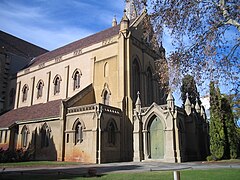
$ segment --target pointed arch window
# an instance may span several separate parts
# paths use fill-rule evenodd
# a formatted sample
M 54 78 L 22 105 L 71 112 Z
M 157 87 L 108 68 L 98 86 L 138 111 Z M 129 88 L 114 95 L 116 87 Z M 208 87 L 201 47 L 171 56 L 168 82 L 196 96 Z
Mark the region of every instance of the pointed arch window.
M 26 83 L 23 87 L 22 92 L 23 94 L 22 98 L 22 102 L 25 102 L 27 100 L 28 92 L 29 89 L 27 84 Z
M 107 91 L 105 91 L 103 97 L 103 104 L 108 105 L 109 105 L 109 96 Z
M 78 122 L 75 128 L 75 144 L 81 143 L 83 140 L 83 127 L 81 123 L 79 122 Z
M 140 67 L 137 59 L 134 59 L 132 69 L 132 82 L 133 92 L 132 90 L 133 96 L 133 101 L 135 102 L 137 98 L 137 94 L 138 90 L 140 93 Z
M 147 70 L 147 83 L 146 81 L 147 87 L 147 102 L 149 106 L 153 101 L 153 81 L 152 72 L 150 68 L 150 66 Z
M 74 89 L 79 89 L 80 87 L 80 83 L 81 75 L 82 75 L 80 70 L 78 69 L 76 69 L 73 74 L 72 79 L 73 77 L 73 89 L 76 90 Z
M 108 144 L 113 145 L 115 145 L 116 141 L 116 132 L 117 130 L 115 121 L 112 119 L 110 120 L 109 121 L 107 126 L 108 140 Z
M 21 138 L 22 136 L 21 141 L 21 146 L 24 148 L 28 147 L 27 146 L 28 140 L 28 136 L 29 132 L 26 126 L 25 125 L 22 129 L 21 134 Z
M 54 95 L 61 93 L 60 92 L 60 87 L 61 77 L 58 75 L 56 75 L 53 82 L 54 84 Z
M 102 99 L 102 103 L 106 105 L 109 105 L 110 103 L 110 98 L 111 92 L 107 83 L 106 84 L 105 82 L 104 87 L 101 94 Z
M 47 124 L 45 123 L 42 127 L 40 131 L 41 135 L 41 146 L 42 148 L 47 147 L 49 146 L 50 142 L 50 133 L 51 131 Z
M 43 88 L 44 84 L 42 80 L 40 80 L 37 84 L 37 99 L 42 97 L 43 92 Z

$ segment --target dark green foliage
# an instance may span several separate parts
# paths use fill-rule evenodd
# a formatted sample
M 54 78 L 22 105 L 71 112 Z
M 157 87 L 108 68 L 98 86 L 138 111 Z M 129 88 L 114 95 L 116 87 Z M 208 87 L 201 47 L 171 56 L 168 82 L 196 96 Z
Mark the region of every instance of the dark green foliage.
M 216 90 L 212 81 L 210 84 L 210 148 L 211 154 L 217 158 L 218 159 L 222 159 L 222 158 L 224 154 L 225 144 L 226 146 L 225 139 L 225 135 L 223 125 L 223 123 L 221 119 L 220 110 L 220 93 L 218 87 Z
M 237 156 L 237 149 L 238 141 L 237 130 L 234 122 L 234 118 L 232 110 L 232 108 L 229 101 L 226 96 L 223 96 L 221 99 L 221 112 L 222 118 L 224 125 L 224 129 L 226 137 L 226 141 L 225 156 L 227 158 L 235 159 Z
M 229 159 L 229 158 L 233 159 L 237 158 L 238 137 L 237 128 L 234 122 L 234 118 L 231 105 L 230 102 L 226 96 L 221 96 L 219 88 L 215 88 L 213 82 L 211 82 L 210 85 L 210 149 L 212 156 L 216 157 L 218 159 L 222 159 L 224 158 Z
M 21 162 L 30 160 L 32 158 L 32 154 L 29 150 L 27 151 L 22 150 L 24 149 L 11 150 L 7 149 L 7 150 L 0 149 L 0 163 L 13 162 Z
M 185 75 L 183 79 L 182 78 L 181 94 L 181 98 L 183 102 L 184 103 L 185 103 L 187 96 L 186 98 L 186 93 L 188 93 L 189 101 L 190 99 L 191 104 L 195 104 L 196 102 L 197 97 L 199 101 L 199 94 L 197 90 L 196 83 L 193 77 L 194 76 L 189 75 Z

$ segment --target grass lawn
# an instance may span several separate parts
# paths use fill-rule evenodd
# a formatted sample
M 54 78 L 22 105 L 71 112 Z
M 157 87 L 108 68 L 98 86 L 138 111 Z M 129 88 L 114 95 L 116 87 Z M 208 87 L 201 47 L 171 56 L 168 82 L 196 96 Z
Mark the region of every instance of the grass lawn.
M 169 171 L 156 171 L 152 172 L 130 173 L 123 172 L 125 173 L 114 173 L 104 174 L 100 176 L 96 177 L 84 177 L 84 175 L 62 174 L 55 173 L 49 174 L 36 174 L 32 173 L 26 174 L 28 173 L 22 174 L 18 173 L 18 174 L 14 173 L 8 174 L 0 173 L 0 179 L 2 180 L 7 179 L 11 180 L 12 179 L 21 179 L 28 180 L 32 179 L 36 180 L 41 179 L 47 180 L 58 179 L 73 179 L 71 180 L 83 179 L 90 180 L 95 179 L 99 179 L 128 180 L 126 179 L 135 180 L 156 180 L 154 179 L 166 180 L 173 179 L 173 173 Z M 240 170 L 238 169 L 228 168 L 230 169 L 222 169 L 200 170 L 187 170 L 181 171 L 181 179 L 186 180 L 207 180 L 205 179 L 214 180 L 236 180 L 240 179 Z
M 13 163 L 15 162 L 9 163 L 0 163 L 0 168 L 7 167 L 31 167 L 48 166 L 65 166 L 74 165 L 78 165 L 81 163 L 75 162 L 71 162 L 49 161 L 29 161 L 27 162 L 19 162 Z

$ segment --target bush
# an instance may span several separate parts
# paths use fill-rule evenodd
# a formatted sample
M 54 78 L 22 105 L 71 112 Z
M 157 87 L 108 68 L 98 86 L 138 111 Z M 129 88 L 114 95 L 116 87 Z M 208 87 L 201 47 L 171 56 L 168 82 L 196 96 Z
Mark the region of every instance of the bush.
M 27 161 L 31 159 L 32 159 L 33 152 L 32 152 L 28 150 L 19 149 L 15 150 L 9 150 L 11 149 L 3 150 L 1 147 L 0 152 L 0 163 L 13 162 L 20 162 Z
M 213 155 L 209 155 L 211 156 L 207 156 L 206 160 L 207 158 L 207 161 L 217 161 L 218 159 Z

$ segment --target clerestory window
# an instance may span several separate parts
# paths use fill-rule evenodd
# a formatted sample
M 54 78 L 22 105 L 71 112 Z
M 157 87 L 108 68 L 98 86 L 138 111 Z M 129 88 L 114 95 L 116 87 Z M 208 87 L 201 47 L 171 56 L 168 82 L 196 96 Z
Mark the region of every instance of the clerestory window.
M 80 87 L 80 83 L 81 73 L 78 71 L 76 71 L 73 76 L 74 85 L 73 89 L 76 90 L 74 89 L 79 89 Z
M 61 78 L 58 74 L 54 79 L 54 95 L 55 95 L 60 93 L 60 86 Z
M 28 91 L 29 89 L 27 85 L 25 84 L 23 87 L 22 91 L 23 95 L 22 98 L 22 102 L 23 102 L 27 101 Z
M 37 99 L 42 97 L 43 91 L 43 85 L 44 85 L 42 80 L 40 80 L 37 85 Z

